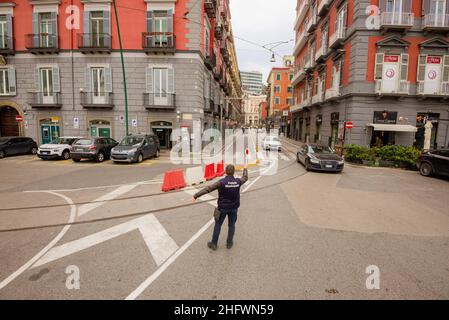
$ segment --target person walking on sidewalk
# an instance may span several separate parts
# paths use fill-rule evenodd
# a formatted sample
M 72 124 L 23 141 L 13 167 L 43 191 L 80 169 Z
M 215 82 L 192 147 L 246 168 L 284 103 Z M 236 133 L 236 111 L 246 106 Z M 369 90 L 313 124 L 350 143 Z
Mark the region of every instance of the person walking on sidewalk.
M 230 249 L 233 247 L 233 239 L 235 232 L 235 226 L 237 219 L 238 210 L 240 206 L 240 189 L 248 180 L 248 173 L 247 166 L 245 165 L 242 178 L 234 178 L 235 168 L 233 165 L 228 165 L 225 170 L 226 177 L 203 189 L 194 195 L 194 200 L 196 200 L 202 196 L 217 190 L 219 195 L 218 200 L 218 210 L 220 214 L 216 219 L 215 225 L 213 233 L 212 241 L 208 242 L 208 247 L 215 251 L 218 247 L 218 241 L 221 229 L 222 226 L 227 215 L 229 228 L 228 226 L 227 248 Z

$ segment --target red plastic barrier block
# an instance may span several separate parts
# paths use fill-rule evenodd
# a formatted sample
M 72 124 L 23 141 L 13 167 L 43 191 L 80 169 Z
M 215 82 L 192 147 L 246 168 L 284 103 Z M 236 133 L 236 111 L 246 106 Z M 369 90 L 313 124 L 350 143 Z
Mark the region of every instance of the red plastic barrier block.
M 205 174 L 204 179 L 205 177 L 206 181 L 209 181 L 215 178 L 216 177 L 215 168 L 215 164 L 214 163 L 206 165 L 205 170 Z
M 222 177 L 225 173 L 224 165 L 224 161 L 221 161 L 217 164 L 216 177 Z
M 164 178 L 164 182 L 162 187 L 162 191 L 165 192 L 181 189 L 186 187 L 186 184 L 183 170 L 175 170 L 173 171 L 169 171 L 165 173 Z

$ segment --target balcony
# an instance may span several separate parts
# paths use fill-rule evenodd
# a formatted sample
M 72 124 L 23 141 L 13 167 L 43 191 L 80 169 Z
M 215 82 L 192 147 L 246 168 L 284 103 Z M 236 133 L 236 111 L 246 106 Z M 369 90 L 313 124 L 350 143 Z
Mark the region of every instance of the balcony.
M 312 97 L 311 105 L 312 103 L 312 105 L 317 104 L 324 102 L 324 93 L 318 92 L 320 93 L 318 93 Z
M 78 34 L 78 47 L 82 53 L 111 53 L 111 36 L 108 34 L 99 34 L 85 33 L 83 34 Z
M 159 93 L 158 94 L 154 93 L 144 93 L 144 105 L 146 109 L 150 111 L 152 110 L 171 111 L 175 110 L 176 95 L 175 94 Z
M 326 89 L 325 96 L 325 100 L 331 100 L 337 98 L 341 96 L 341 93 L 340 88 L 331 88 L 327 90 Z
M 51 54 L 59 52 L 58 40 L 58 36 L 54 34 L 40 33 L 42 34 L 29 34 L 25 36 L 25 45 L 28 51 L 33 54 Z
M 382 86 L 383 81 L 381 80 L 376 80 L 375 89 L 376 94 L 380 96 L 399 96 L 397 97 L 405 96 L 410 94 L 410 85 L 409 81 L 402 80 L 397 84 L 396 88 L 391 88 L 391 86 L 388 86 L 388 88 L 384 88 L 383 84 Z
M 220 51 L 222 56 L 225 60 L 225 62 L 228 58 L 229 60 L 229 54 L 227 45 L 227 41 L 225 40 L 226 41 L 222 41 L 222 46 L 221 44 Z
M 330 36 L 329 41 L 329 47 L 334 49 L 339 47 L 343 44 L 346 37 L 346 28 L 340 28 Z
M 299 27 L 306 14 L 310 4 L 309 5 L 309 0 L 303 0 L 300 6 L 297 10 L 297 15 L 296 17 L 294 29 L 297 30 L 298 30 Z
M 175 40 L 176 38 L 173 33 L 169 32 L 143 32 L 142 35 L 142 46 L 144 51 L 148 54 L 156 53 L 169 54 L 175 54 L 176 49 L 175 46 Z
M 312 16 L 308 18 L 307 19 L 305 23 L 305 28 L 306 32 L 310 33 L 314 31 L 317 25 L 318 20 L 316 15 L 314 14 L 312 14 Z
M 317 15 L 322 16 L 328 11 L 331 1 L 331 0 L 320 0 L 318 7 Z
M 426 88 L 425 83 L 424 81 L 419 81 L 417 87 L 417 94 L 422 97 L 432 98 L 449 98 L 449 83 L 447 82 L 442 82 L 439 87 L 438 87 L 434 89 L 430 89 Z
M 307 41 L 307 34 L 309 34 L 305 31 L 304 31 L 297 37 L 293 55 L 296 56 L 297 56 L 306 43 Z
M 423 29 L 427 31 L 442 31 L 447 32 L 449 29 L 449 14 L 426 14 L 423 20 Z
M 0 54 L 3 55 L 13 55 L 15 52 L 13 42 L 13 38 L 6 35 L 2 35 L 4 36 L 0 36 Z
M 206 12 L 210 19 L 212 19 L 216 18 L 216 8 L 217 8 L 216 4 L 216 0 L 205 0 L 204 3 L 204 7 Z
M 61 97 L 61 93 L 52 93 L 52 95 L 45 94 L 42 92 L 30 92 L 29 105 L 33 108 L 53 108 L 57 109 L 62 107 Z
M 306 73 L 304 68 L 297 66 L 295 68 L 294 75 L 292 79 L 292 86 L 296 86 L 299 83 L 304 79 Z
M 207 113 L 213 114 L 215 111 L 215 105 L 213 100 L 209 98 L 204 97 L 204 112 Z
M 320 60 L 325 58 L 328 52 L 328 48 L 326 44 L 323 44 L 318 50 L 315 55 L 315 61 L 320 61 Z
M 216 25 L 214 31 L 214 35 L 217 40 L 222 40 L 223 36 L 223 28 L 225 28 L 221 25 Z
M 89 108 L 96 109 L 111 109 L 114 107 L 113 100 L 113 93 L 110 93 L 104 92 L 100 94 L 95 94 L 92 92 L 81 92 L 80 95 L 80 103 L 84 108 L 89 109 Z
M 216 56 L 214 53 L 211 55 L 209 55 L 205 57 L 204 62 L 206 66 L 209 70 L 213 70 L 213 69 L 216 65 Z
M 383 12 L 381 15 L 381 28 L 385 30 L 392 29 L 403 29 L 403 30 L 412 28 L 413 26 L 414 21 L 414 17 L 413 13 L 407 13 L 387 12 Z

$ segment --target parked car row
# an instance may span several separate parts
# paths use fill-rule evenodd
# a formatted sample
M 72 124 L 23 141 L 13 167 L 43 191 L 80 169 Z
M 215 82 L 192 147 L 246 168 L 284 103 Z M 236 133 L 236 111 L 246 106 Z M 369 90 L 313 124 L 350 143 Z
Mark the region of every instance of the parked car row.
M 146 159 L 160 156 L 160 143 L 157 136 L 153 134 L 143 134 L 139 135 L 130 135 L 124 138 L 120 143 L 110 138 L 98 137 L 94 138 L 74 137 L 60 137 L 48 143 L 38 147 L 36 143 L 32 138 L 20 137 L 0 137 L 0 159 L 7 156 L 25 154 L 35 154 L 43 160 L 58 159 L 66 160 L 71 159 L 75 162 L 79 162 L 83 159 L 87 159 L 100 162 L 110 159 L 114 162 L 140 163 Z

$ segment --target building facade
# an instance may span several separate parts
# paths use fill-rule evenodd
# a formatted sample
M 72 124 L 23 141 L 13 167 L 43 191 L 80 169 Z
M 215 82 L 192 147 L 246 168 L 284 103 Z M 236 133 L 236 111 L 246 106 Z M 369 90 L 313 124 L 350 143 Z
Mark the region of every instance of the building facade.
M 121 64 L 118 32 L 112 2 L 107 0 L 75 0 L 69 1 L 18 0 L 0 2 L 0 136 L 26 135 L 43 144 L 60 135 L 91 136 L 104 136 L 120 139 L 125 135 L 125 98 Z M 228 103 L 241 95 L 240 81 L 233 43 L 228 0 L 169 0 L 165 1 L 141 0 L 116 0 L 117 4 L 126 70 L 130 133 L 157 133 L 163 147 L 170 147 L 170 135 L 173 129 L 199 126 L 203 128 L 229 126 L 235 115 L 241 113 L 239 104 Z M 15 115 L 23 116 L 24 122 L 15 122 Z
M 449 94 L 449 2 L 445 0 L 359 0 L 318 0 L 314 1 L 298 0 L 297 4 L 295 56 L 294 97 L 293 117 L 291 127 L 293 138 L 304 141 L 318 142 L 335 147 L 349 142 L 367 146 L 393 144 L 422 147 L 424 142 L 424 123 L 429 120 L 433 122 L 432 145 L 438 147 L 448 144 Z M 353 122 L 353 130 L 345 129 L 345 122 Z
M 272 127 L 280 129 L 282 133 L 289 135 L 290 112 L 290 108 L 293 104 L 293 89 L 291 81 L 293 77 L 294 68 L 289 64 L 288 59 L 284 61 L 287 62 L 285 67 L 279 68 L 281 67 L 272 68 L 267 81 L 268 85 L 267 92 L 268 116 L 270 119 Z
M 261 72 L 255 71 L 248 72 L 246 71 L 241 71 L 242 87 L 244 92 L 251 95 L 258 96 L 263 94 L 263 75 Z
M 245 95 L 243 100 L 244 106 L 245 126 L 252 127 L 258 127 L 261 123 L 262 118 L 261 117 L 261 104 L 265 102 L 267 97 L 263 95 L 259 96 Z

